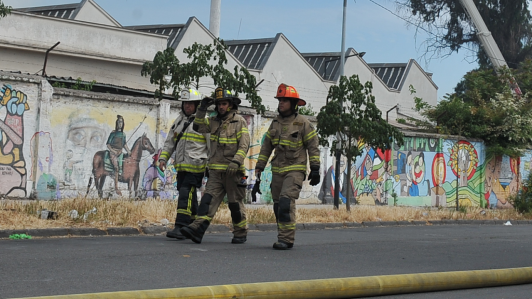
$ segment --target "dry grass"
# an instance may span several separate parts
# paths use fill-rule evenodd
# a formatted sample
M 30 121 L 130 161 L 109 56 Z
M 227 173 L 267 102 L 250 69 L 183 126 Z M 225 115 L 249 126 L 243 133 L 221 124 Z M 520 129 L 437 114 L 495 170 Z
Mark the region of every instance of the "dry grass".
M 0 200 L 0 229 L 20 229 L 66 227 L 95 227 L 100 228 L 124 226 L 134 227 L 142 225 L 163 225 L 166 219 L 172 224 L 175 218 L 176 205 L 175 201 L 152 199 L 144 201 L 120 200 L 100 200 L 77 198 L 58 201 L 32 201 Z M 509 220 L 532 219 L 531 215 L 520 214 L 514 210 L 486 210 L 479 208 L 470 208 L 460 211 L 448 209 L 382 206 L 353 206 L 351 212 L 346 211 L 345 206 L 341 206 L 339 210 L 334 210 L 332 206 L 326 206 L 315 208 L 307 208 L 300 204 L 297 208 L 297 223 L 306 223 L 358 222 L 369 221 L 400 221 L 458 219 L 466 219 L 487 220 L 492 219 Z M 259 224 L 264 223 L 276 223 L 271 206 L 247 208 L 247 218 L 249 223 Z M 230 213 L 226 205 L 222 204 L 212 223 L 231 225 Z M 37 211 L 44 209 L 57 212 L 58 216 L 56 220 L 44 220 L 37 216 Z M 76 210 L 80 217 L 73 220 L 69 215 L 70 210 Z M 89 212 L 96 207 L 96 213 Z M 88 217 L 83 217 L 86 212 Z

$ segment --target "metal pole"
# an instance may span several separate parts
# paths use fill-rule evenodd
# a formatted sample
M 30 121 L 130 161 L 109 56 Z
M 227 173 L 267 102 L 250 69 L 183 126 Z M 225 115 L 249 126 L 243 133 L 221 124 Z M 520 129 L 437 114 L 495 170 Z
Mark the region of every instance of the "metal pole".
M 456 166 L 457 182 L 456 187 L 456 199 L 455 197 L 456 205 L 456 211 L 459 211 L 459 193 L 460 175 L 460 170 L 459 166 L 460 160 L 460 150 L 459 141 L 457 141 L 457 145 Z
M 335 184 L 334 205 L 337 210 L 339 207 L 339 193 L 340 185 L 339 183 L 340 175 L 341 145 L 341 141 L 339 133 L 337 135 L 337 148 L 336 155 L 335 178 Z M 347 0 L 344 0 L 343 9 L 342 35 L 340 58 L 341 62 L 340 61 L 339 79 L 340 81 L 344 73 L 344 67 L 345 59 L 344 55 L 345 51 L 345 42 L 346 20 L 346 16 Z M 343 99 L 340 99 L 340 105 L 343 109 Z M 347 183 L 348 188 L 349 187 L 350 183 Z M 348 160 L 347 163 L 351 163 Z M 351 178 L 347 178 L 348 180 Z
M 60 44 L 59 40 L 58 42 L 46 51 L 44 65 L 43 64 L 42 76 L 44 77 L 46 74 L 46 68 L 48 56 L 49 52 L 53 50 L 56 46 Z
M 388 124 L 389 119 L 388 121 L 388 116 L 389 112 L 398 107 L 398 105 L 396 105 L 394 106 L 387 111 L 386 114 L 386 121 Z

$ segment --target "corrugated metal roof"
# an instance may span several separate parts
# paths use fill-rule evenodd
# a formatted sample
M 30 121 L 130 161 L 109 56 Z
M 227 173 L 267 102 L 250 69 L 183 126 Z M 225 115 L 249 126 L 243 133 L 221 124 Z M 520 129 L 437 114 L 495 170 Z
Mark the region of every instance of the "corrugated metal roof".
M 407 65 L 406 63 L 374 63 L 372 64 L 368 64 L 375 72 L 388 87 L 392 89 L 399 89 L 401 83 L 405 74 L 406 69 Z
M 65 19 L 74 19 L 76 15 L 76 10 L 80 9 L 81 3 L 76 3 L 74 4 L 57 5 L 49 6 L 34 7 L 26 8 L 18 8 L 13 10 L 24 12 L 40 15 Z
M 335 80 L 335 77 L 338 72 L 340 64 L 340 52 L 332 52 L 330 53 L 302 53 L 302 55 L 307 61 L 321 76 L 325 80 Z
M 177 46 L 176 41 L 179 35 L 186 25 L 184 24 L 172 24 L 168 25 L 156 25 L 134 26 L 125 26 L 122 28 L 128 29 L 151 33 L 168 36 L 168 41 L 167 46 L 175 49 Z
M 230 52 L 243 64 L 249 69 L 261 69 L 268 57 L 270 52 L 269 50 L 272 45 L 274 38 L 269 38 L 265 39 L 239 40 L 224 41 Z

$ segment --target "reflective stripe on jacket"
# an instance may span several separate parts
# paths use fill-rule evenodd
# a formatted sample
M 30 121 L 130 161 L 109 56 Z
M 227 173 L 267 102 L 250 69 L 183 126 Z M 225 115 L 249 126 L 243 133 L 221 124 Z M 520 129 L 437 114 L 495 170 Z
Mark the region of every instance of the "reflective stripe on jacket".
M 174 122 L 169 132 L 165 142 L 159 159 L 161 160 L 168 161 L 174 151 L 176 152 L 174 163 L 175 171 L 182 171 L 194 173 L 203 173 L 205 170 L 209 153 L 209 145 L 206 140 L 209 140 L 209 134 L 203 134 L 194 130 L 193 123 L 194 115 L 192 115 L 187 118 L 183 112 L 181 112 Z M 180 133 L 181 133 L 186 122 L 190 122 L 179 141 L 176 146 L 177 139 Z
M 210 170 L 216 170 L 225 171 L 230 163 L 234 161 L 240 165 L 240 172 L 245 173 L 244 161 L 246 157 L 249 148 L 250 138 L 246 120 L 234 111 L 230 111 L 224 119 L 221 119 L 216 116 L 205 118 L 206 112 L 199 110 L 193 123 L 198 125 L 198 132 L 206 133 L 210 133 L 211 149 L 208 166 Z
M 306 117 L 296 114 L 286 117 L 278 116 L 277 119 L 273 120 L 265 136 L 258 159 L 256 166 L 257 169 L 264 169 L 273 150 L 275 149 L 274 157 L 271 159 L 272 173 L 282 173 L 292 171 L 299 171 L 306 172 L 307 168 L 307 152 L 309 165 L 319 167 L 320 161 L 319 143 L 317 133 Z

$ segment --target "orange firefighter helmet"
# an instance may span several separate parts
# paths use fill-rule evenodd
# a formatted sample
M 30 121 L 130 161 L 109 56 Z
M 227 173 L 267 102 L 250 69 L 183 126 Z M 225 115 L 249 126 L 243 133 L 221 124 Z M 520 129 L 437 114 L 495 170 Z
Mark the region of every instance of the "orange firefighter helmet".
M 299 94 L 295 88 L 286 84 L 282 83 L 277 89 L 277 95 L 274 97 L 278 99 L 283 98 L 288 98 L 292 100 L 298 100 L 296 104 L 298 105 L 296 106 L 304 106 L 306 105 L 306 101 L 300 98 Z

